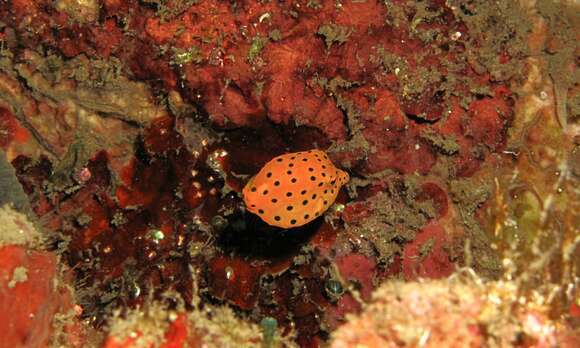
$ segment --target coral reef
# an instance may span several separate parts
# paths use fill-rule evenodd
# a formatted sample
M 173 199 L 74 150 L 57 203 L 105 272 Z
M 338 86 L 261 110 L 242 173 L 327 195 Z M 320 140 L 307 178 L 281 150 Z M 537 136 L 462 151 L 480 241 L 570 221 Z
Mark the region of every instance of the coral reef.
M 319 347 L 358 335 L 348 314 L 394 319 L 404 328 L 426 327 L 417 311 L 389 317 L 388 306 L 436 312 L 446 325 L 467 318 L 455 333 L 479 347 L 495 337 L 506 344 L 530 346 L 544 342 L 525 325 L 556 325 L 563 336 L 545 338 L 548 345 L 564 336 L 577 343 L 579 269 L 578 62 L 576 5 L 549 1 L 348 1 L 14 0 L 0 4 L 0 146 L 9 163 L 0 163 L 0 203 L 10 203 L 38 225 L 36 243 L 18 233 L 5 236 L 1 286 L 32 299 L 26 313 L 42 311 L 47 316 L 20 328 L 17 344 L 34 332 L 39 347 L 47 343 L 115 347 L 146 346 L 203 346 L 211 336 L 223 346 L 243 341 L 246 345 Z M 273 159 L 306 151 L 323 155 L 342 180 L 317 216 L 291 228 L 253 214 L 276 218 L 275 210 L 252 202 L 244 187 L 269 184 L 267 173 L 259 173 Z M 536 296 L 544 299 L 540 313 L 526 304 L 506 314 L 484 318 L 476 309 L 496 311 L 518 299 L 533 305 Z M 447 331 L 430 330 L 429 336 L 407 335 L 403 342 L 453 342 Z M 472 268 L 478 281 L 454 282 L 458 269 Z M 508 290 L 499 307 L 485 299 L 503 284 Z M 507 331 L 494 337 L 489 318 L 505 319 Z M 388 327 L 381 344 L 403 333 Z M 370 319 L 359 330 L 382 333 Z M 45 285 L 55 279 L 69 291 Z M 450 305 L 433 302 L 431 290 Z M 430 308 L 412 308 L 417 299 Z M 2 206 L 0 216 L 14 214 Z M 0 304 L 12 303 L 0 293 Z
M 258 325 L 245 322 L 236 317 L 231 309 L 224 307 L 213 307 L 185 312 L 172 310 L 158 303 L 151 303 L 145 308 L 129 312 L 122 318 L 114 317 L 107 339 L 102 347 L 106 348 L 137 347 L 147 347 L 156 346 L 165 348 L 191 346 L 189 347 L 228 348 L 240 347 L 257 348 L 262 347 L 263 333 Z M 293 347 L 292 343 L 281 340 L 279 336 L 273 337 L 272 343 L 279 347 Z
M 377 289 L 373 294 L 373 299 L 360 315 L 350 317 L 348 322 L 333 333 L 331 347 L 340 348 L 364 346 L 369 348 L 378 347 L 501 347 L 522 346 L 545 347 L 574 347 L 576 342 L 568 337 L 569 333 L 560 331 L 557 324 L 550 319 L 543 299 L 538 299 L 533 303 L 528 303 L 519 296 L 517 283 L 511 282 L 483 282 L 476 276 L 459 274 L 448 281 L 430 281 L 410 283 L 394 282 L 387 283 Z
M 56 254 L 45 250 L 43 246 L 44 238 L 25 215 L 16 211 L 7 205 L 0 207 L 0 317 L 3 324 L 2 347 L 47 347 L 49 342 L 57 342 L 60 334 L 66 330 L 67 336 L 61 338 L 61 343 L 71 346 L 75 346 L 82 341 L 82 331 L 75 312 L 72 297 L 72 290 L 68 287 L 65 274 Z

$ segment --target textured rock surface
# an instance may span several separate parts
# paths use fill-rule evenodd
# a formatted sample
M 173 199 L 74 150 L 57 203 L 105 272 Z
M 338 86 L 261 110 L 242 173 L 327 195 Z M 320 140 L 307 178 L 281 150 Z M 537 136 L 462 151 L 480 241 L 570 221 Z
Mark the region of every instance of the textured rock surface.
M 228 1 L 153 0 L 51 1 L 14 0 L 0 7 L 0 142 L 53 248 L 73 271 L 78 313 L 88 326 L 102 332 L 116 312 L 139 308 L 170 294 L 188 306 L 197 294 L 204 304 L 224 303 L 249 321 L 273 323 L 284 335 L 294 329 L 299 346 L 324 346 L 330 333 L 344 322 L 346 314 L 360 311 L 377 285 L 395 279 L 443 278 L 459 267 L 470 266 L 482 277 L 495 280 L 503 275 L 525 279 L 522 291 L 554 283 L 573 290 L 580 263 L 577 253 L 577 169 L 572 159 L 578 158 L 577 123 L 577 24 L 569 7 L 546 0 L 532 2 L 448 1 Z M 281 154 L 314 149 L 325 150 L 334 164 L 352 177 L 325 215 L 301 227 L 287 230 L 267 225 L 245 208 L 240 191 L 267 161 Z M 562 314 L 571 306 L 569 290 L 554 297 L 554 310 Z

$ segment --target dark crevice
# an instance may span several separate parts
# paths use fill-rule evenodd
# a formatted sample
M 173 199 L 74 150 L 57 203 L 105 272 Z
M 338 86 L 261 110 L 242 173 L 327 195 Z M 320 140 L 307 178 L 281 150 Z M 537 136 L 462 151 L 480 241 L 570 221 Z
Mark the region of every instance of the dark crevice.
M 423 125 L 424 124 L 433 124 L 437 122 L 438 120 L 439 119 L 431 120 L 427 119 L 421 116 L 416 115 L 408 113 L 405 113 L 406 117 L 417 124 Z

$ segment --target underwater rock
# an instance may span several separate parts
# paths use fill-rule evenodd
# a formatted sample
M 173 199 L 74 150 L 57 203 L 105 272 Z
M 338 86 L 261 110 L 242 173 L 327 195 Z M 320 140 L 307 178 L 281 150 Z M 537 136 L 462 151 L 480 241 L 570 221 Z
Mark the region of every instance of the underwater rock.
M 433 163 L 433 154 L 416 140 L 418 130 L 435 126 L 439 129 L 447 128 L 447 112 L 456 101 L 451 97 L 451 90 L 455 90 L 473 118 L 478 118 L 481 110 L 495 110 L 487 100 L 488 86 L 503 86 L 502 82 L 465 68 L 454 52 L 460 52 L 467 43 L 454 39 L 451 33 L 465 31 L 464 25 L 449 7 L 420 5 L 383 5 L 374 1 L 342 5 L 338 8 L 324 4 L 303 6 L 281 3 L 245 3 L 230 7 L 215 1 L 181 4 L 120 4 L 114 1 L 106 2 L 101 15 L 107 19 L 103 25 L 67 21 L 66 11 L 60 12 L 56 24 L 42 4 L 23 1 L 13 7 L 14 23 L 31 18 L 30 25 L 38 30 L 35 40 L 54 45 L 69 58 L 83 54 L 107 58 L 113 54 L 140 79 L 148 80 L 171 91 L 179 89 L 189 103 L 202 106 L 208 117 L 222 127 L 252 126 L 265 119 L 286 125 L 293 122 L 318 128 L 331 140 L 350 140 L 362 130 L 368 142 L 381 144 L 375 149 L 364 149 L 373 156 L 370 171 L 375 172 L 392 165 L 406 172 L 427 172 Z M 396 137 L 387 130 L 391 126 L 372 127 L 367 120 L 370 114 L 378 122 L 391 114 L 391 108 L 408 119 L 408 128 L 398 132 Z M 501 142 L 501 126 L 509 117 L 509 110 L 498 104 L 502 115 L 486 111 L 488 123 L 497 125 L 487 131 L 487 140 L 493 148 Z M 318 31 L 324 23 L 332 23 L 338 28 L 346 28 L 349 34 L 340 44 L 328 47 Z M 417 14 L 411 32 L 404 28 L 411 25 L 398 16 L 405 11 Z M 369 110 L 355 102 L 354 108 L 346 106 L 352 100 L 364 96 L 368 97 Z M 396 103 L 385 109 L 382 99 L 387 93 Z M 470 88 L 485 97 L 470 105 L 473 94 Z M 397 147 L 381 142 L 385 138 L 397 138 Z M 62 27 L 58 35 L 49 29 L 53 24 Z M 361 129 L 353 123 L 358 116 L 362 118 Z M 505 93 L 497 96 L 503 102 L 511 97 Z M 337 77 L 349 84 L 331 84 Z M 34 15 L 26 18 L 26 5 Z M 336 36 L 341 33 L 328 32 L 324 35 Z M 444 78 L 447 73 L 458 78 Z M 381 18 L 389 18 L 387 26 Z M 343 112 L 349 119 L 344 123 Z
M 397 281 L 385 283 L 373 293 L 373 299 L 360 315 L 351 317 L 347 323 L 336 330 L 332 335 L 331 348 L 351 347 L 361 345 L 372 348 L 396 346 L 401 347 L 478 347 L 493 344 L 508 346 L 554 347 L 552 346 L 573 347 L 579 342 L 572 336 L 573 330 L 571 326 L 555 326 L 542 304 L 543 299 L 520 303 L 517 285 L 509 281 L 495 282 L 485 282 L 475 276 L 457 274 L 455 279 L 405 283 Z
M 0 250 L 0 318 L 2 325 L 3 345 L 14 347 L 45 347 L 53 334 L 52 321 L 62 305 L 62 301 L 54 285 L 57 269 L 57 260 L 55 255 L 47 252 L 29 251 L 26 247 L 18 246 L 2 246 Z
M 82 1 L 16 0 L 0 8 L 0 142 L 54 247 L 74 273 L 76 296 L 83 305 L 81 317 L 100 333 L 112 323 L 112 312 L 143 308 L 170 293 L 185 302 L 183 312 L 192 311 L 191 300 L 198 294 L 204 306 L 221 302 L 253 323 L 264 322 L 270 337 L 273 324 L 284 335 L 293 332 L 299 345 L 315 347 L 326 344 L 328 334 L 344 321 L 347 314 L 359 311 L 377 284 L 393 278 L 444 277 L 461 264 L 465 241 L 470 241 L 477 272 L 499 276 L 501 257 L 491 249 L 489 235 L 476 220 L 490 205 L 492 190 L 468 183 L 469 178 L 495 178 L 489 168 L 504 166 L 511 178 L 514 161 L 531 156 L 541 164 L 559 151 L 505 142 L 516 126 L 533 131 L 526 134 L 553 146 L 563 136 L 560 127 L 553 138 L 544 138 L 513 116 L 520 107 L 513 102 L 523 96 L 547 102 L 557 97 L 559 111 L 565 110 L 566 84 L 540 90 L 518 90 L 518 83 L 538 74 L 541 49 L 529 57 L 524 40 L 529 31 L 528 11 L 514 2 L 400 1 L 361 1 L 339 2 L 309 1 Z M 325 150 L 333 162 L 348 170 L 352 179 L 323 216 L 288 231 L 266 223 L 244 208 L 242 188 L 270 160 L 279 155 L 311 149 Z M 547 48 L 551 56 L 548 66 L 574 66 L 561 63 L 557 39 Z M 180 318 L 166 344 L 183 344 Z M 550 14 L 551 2 L 538 1 L 547 18 L 566 19 L 560 13 Z M 154 336 L 161 339 L 172 321 L 167 320 Z M 563 185 L 558 198 L 576 192 Z
M 430 279 L 444 278 L 452 274 L 455 269 L 455 265 L 446 251 L 450 248 L 450 238 L 445 230 L 436 223 L 430 223 L 417 233 L 415 239 L 404 247 L 402 264 L 405 280 L 410 281 L 419 278 L 432 278 Z
M 170 310 L 163 303 L 153 302 L 141 311 L 130 311 L 126 316 L 113 318 L 109 334 L 102 346 L 104 348 L 135 348 L 140 347 L 179 348 L 184 347 L 199 348 L 203 347 L 210 348 L 241 347 L 256 348 L 265 347 L 264 343 L 268 342 L 267 347 L 293 348 L 298 347 L 286 338 L 281 337 L 280 333 L 276 326 L 272 327 L 268 332 L 262 330 L 255 324 L 248 323 L 235 316 L 232 310 L 226 307 L 214 306 L 207 306 L 202 309 L 196 308 L 191 311 Z
M 60 268 L 56 254 L 42 249 L 45 237 L 39 233 L 24 215 L 15 211 L 7 206 L 0 207 L 0 329 L 2 333 L 2 345 L 8 347 L 46 347 L 51 342 L 58 342 L 57 337 L 61 338 L 60 342 L 76 348 L 83 340 L 82 335 L 83 330 L 76 319 L 73 311 L 72 294 L 60 274 Z

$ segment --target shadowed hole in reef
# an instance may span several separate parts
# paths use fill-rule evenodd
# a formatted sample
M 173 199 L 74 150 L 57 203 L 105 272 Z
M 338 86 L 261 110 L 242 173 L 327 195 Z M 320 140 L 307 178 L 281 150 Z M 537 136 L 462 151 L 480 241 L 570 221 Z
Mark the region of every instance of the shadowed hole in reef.
M 258 269 L 253 267 L 254 260 L 287 267 L 324 221 L 319 219 L 301 227 L 286 230 L 270 226 L 255 215 L 243 211 L 242 197 L 233 191 L 224 195 L 224 180 L 237 191 L 268 161 L 278 154 L 327 147 L 328 143 L 319 131 L 308 127 L 287 128 L 266 123 L 258 129 L 241 128 L 222 132 L 222 139 L 205 150 L 197 157 L 185 149 L 181 135 L 177 134 L 170 119 L 162 119 L 135 141 L 133 157 L 120 175 L 122 180 L 114 188 L 109 178 L 109 164 L 105 155 L 95 157 L 88 164 L 92 177 L 82 188 L 70 194 L 57 196 L 60 211 L 50 216 L 56 226 L 67 225 L 65 236 L 69 240 L 62 259 L 74 269 L 78 299 L 83 306 L 83 317 L 90 320 L 95 327 L 99 327 L 113 310 L 134 307 L 141 304 L 149 298 L 160 298 L 162 293 L 174 289 L 190 302 L 192 277 L 188 272 L 190 264 L 197 269 L 205 269 L 216 262 L 212 252 L 227 253 L 240 262 L 240 267 L 251 270 L 250 278 L 260 277 L 272 270 L 267 266 Z M 13 162 L 20 180 L 29 195 L 37 194 L 52 172 L 52 165 L 48 159 L 36 161 L 22 157 Z M 203 244 L 213 237 L 218 241 L 198 256 L 188 255 L 190 241 Z M 210 222 L 215 216 L 222 216 L 224 221 L 219 221 L 220 227 L 208 233 L 196 227 L 191 221 Z M 217 170 L 208 163 L 208 156 L 216 149 L 225 149 L 228 155 L 222 159 Z M 202 281 L 200 289 L 219 299 L 222 287 L 204 286 Z M 285 312 L 292 312 L 289 295 L 279 302 Z M 60 213 L 79 207 L 83 208 L 82 214 L 71 214 L 71 220 Z M 163 231 L 163 239 L 155 241 L 151 236 L 154 231 Z M 280 288 L 291 288 L 289 283 L 280 283 Z M 194 192 L 208 193 L 198 198 Z M 55 241 L 55 247 L 63 241 Z M 234 298 L 231 303 L 240 303 Z
M 267 121 L 255 125 L 255 128 L 242 128 L 224 131 L 223 141 L 221 145 L 230 155 L 230 163 L 233 171 L 240 174 L 255 175 L 261 167 L 273 158 L 284 153 L 310 150 L 314 148 L 326 149 L 331 144 L 320 131 L 314 128 L 301 126 L 297 127 L 279 126 Z
M 316 148 L 327 148 L 330 144 L 319 130 L 307 127 L 296 127 L 278 126 L 267 121 L 253 126 L 256 128 L 241 128 L 233 130 L 225 131 L 222 145 L 229 154 L 228 159 L 228 166 L 234 173 L 247 175 L 247 181 L 260 170 L 262 166 L 276 156 L 289 152 L 304 151 Z M 227 252 L 232 252 L 254 258 L 272 258 L 281 259 L 294 256 L 317 230 L 322 222 L 322 218 L 308 224 L 288 230 L 268 225 L 256 215 L 236 209 L 234 213 L 226 217 L 228 223 L 226 228 L 216 233 L 217 247 Z
M 418 124 L 433 124 L 438 121 L 438 119 L 430 120 L 421 116 L 409 113 L 405 113 L 406 117 L 412 121 Z
M 244 213 L 240 212 L 236 212 L 228 217 L 228 226 L 217 235 L 217 246 L 227 252 L 233 252 L 241 256 L 247 256 L 255 258 L 273 258 L 280 259 L 288 257 L 293 257 L 306 244 L 312 236 L 319 228 L 323 220 L 319 219 L 300 227 L 289 229 L 280 228 L 268 225 L 257 216 L 248 212 Z

